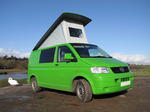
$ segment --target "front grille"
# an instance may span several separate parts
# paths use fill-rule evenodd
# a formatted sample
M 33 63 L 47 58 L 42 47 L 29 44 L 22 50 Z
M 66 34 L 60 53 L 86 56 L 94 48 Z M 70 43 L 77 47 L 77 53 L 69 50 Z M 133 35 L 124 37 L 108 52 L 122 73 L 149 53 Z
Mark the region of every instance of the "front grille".
M 125 77 L 127 78 L 121 78 L 121 82 L 129 81 L 129 77 Z
M 129 72 L 129 71 L 128 67 L 111 67 L 111 70 L 115 73 L 124 73 Z

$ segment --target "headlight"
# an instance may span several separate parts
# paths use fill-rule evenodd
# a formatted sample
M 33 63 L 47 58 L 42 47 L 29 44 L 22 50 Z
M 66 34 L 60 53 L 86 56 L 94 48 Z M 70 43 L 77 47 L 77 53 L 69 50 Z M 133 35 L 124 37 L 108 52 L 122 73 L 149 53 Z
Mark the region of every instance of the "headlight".
M 91 67 L 91 73 L 109 73 L 109 71 L 107 67 Z

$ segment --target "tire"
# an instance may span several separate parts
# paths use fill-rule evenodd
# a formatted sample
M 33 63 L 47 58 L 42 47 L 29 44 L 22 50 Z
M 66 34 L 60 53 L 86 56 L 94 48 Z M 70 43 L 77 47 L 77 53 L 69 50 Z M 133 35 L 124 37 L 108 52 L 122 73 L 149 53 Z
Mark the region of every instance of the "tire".
M 41 89 L 38 85 L 38 83 L 35 77 L 31 78 L 31 87 L 33 92 L 35 93 L 40 91 Z
M 84 79 L 79 79 L 81 80 L 78 80 L 76 87 L 76 94 L 80 102 L 88 102 L 92 100 L 92 96 L 93 96 L 91 87 L 89 83 Z

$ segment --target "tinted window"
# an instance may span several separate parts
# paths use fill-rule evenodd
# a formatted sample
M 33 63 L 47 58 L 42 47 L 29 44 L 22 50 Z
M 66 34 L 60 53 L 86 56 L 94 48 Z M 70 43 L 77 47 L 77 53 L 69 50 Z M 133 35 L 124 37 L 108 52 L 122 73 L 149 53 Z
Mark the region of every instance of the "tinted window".
M 65 62 L 68 61 L 64 59 L 65 54 L 67 53 L 71 53 L 74 58 L 75 58 L 75 57 L 71 50 L 66 46 L 62 46 L 58 48 L 58 52 L 57 55 L 58 53 L 57 58 L 57 62 Z
M 70 36 L 73 37 L 82 38 L 82 30 L 81 29 L 73 28 L 69 27 Z
M 42 50 L 41 52 L 40 59 L 40 63 L 44 63 L 53 62 L 54 60 L 54 58 L 55 48 L 49 48 L 51 49 Z

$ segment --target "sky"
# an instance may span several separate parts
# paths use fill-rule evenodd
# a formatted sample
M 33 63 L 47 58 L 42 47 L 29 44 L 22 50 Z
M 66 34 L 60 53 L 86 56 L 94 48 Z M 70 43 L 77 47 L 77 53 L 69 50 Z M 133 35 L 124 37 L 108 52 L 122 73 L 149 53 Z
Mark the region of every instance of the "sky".
M 29 57 L 32 50 L 41 38 L 55 21 L 63 12 L 71 12 L 83 15 L 88 17 L 92 19 L 92 20 L 85 28 L 86 35 L 89 43 L 97 45 L 108 53 L 112 56 L 127 63 L 134 64 L 143 64 L 150 65 L 150 4 L 150 0 L 0 0 L 0 56 L 8 55 L 9 56 L 13 55 L 17 57 Z

